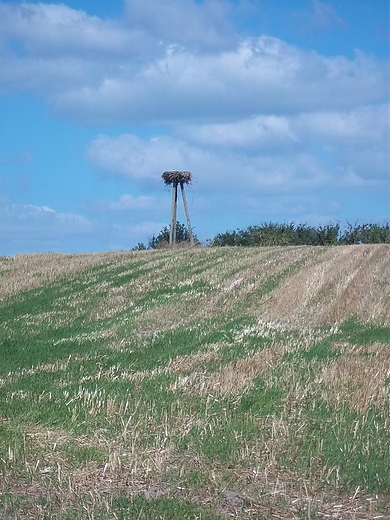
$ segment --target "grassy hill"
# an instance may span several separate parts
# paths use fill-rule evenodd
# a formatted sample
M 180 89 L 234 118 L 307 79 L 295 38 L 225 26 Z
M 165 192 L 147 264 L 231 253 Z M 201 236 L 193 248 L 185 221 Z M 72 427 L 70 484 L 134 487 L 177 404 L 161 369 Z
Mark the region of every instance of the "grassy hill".
M 372 519 L 390 517 L 390 245 L 363 245 L 331 247 L 214 248 L 77 255 L 23 255 L 12 258 L 0 257 L 0 518 L 69 519 L 127 519 L 308 518 Z

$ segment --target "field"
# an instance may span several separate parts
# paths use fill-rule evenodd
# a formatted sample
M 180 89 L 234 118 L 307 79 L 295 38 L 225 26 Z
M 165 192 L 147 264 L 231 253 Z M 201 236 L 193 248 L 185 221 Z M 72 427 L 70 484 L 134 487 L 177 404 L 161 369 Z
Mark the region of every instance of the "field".
M 390 245 L 362 245 L 329 247 L 202 248 L 79 255 L 42 254 L 0 258 L 0 519 L 227 519 L 390 519 Z

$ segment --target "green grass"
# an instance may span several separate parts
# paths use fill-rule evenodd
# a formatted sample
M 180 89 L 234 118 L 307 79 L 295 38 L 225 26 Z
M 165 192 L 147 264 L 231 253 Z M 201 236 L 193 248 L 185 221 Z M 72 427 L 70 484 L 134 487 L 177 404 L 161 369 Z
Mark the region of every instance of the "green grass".
M 279 249 L 268 249 L 259 260 L 255 251 L 219 250 L 195 252 L 159 252 L 139 262 L 134 254 L 126 264 L 105 263 L 30 290 L 18 292 L 0 303 L 0 476 L 0 510 L 16 518 L 26 518 L 33 511 L 36 518 L 223 518 L 233 514 L 246 518 L 268 518 L 273 511 L 284 519 L 305 509 L 307 496 L 321 496 L 318 512 L 328 496 L 337 503 L 358 490 L 378 495 L 377 510 L 386 512 L 389 506 L 390 412 L 386 349 L 390 347 L 390 329 L 385 323 L 363 322 L 353 315 L 337 325 L 294 327 L 262 320 L 263 299 L 322 252 L 297 248 L 298 259 L 283 251 L 285 266 L 277 264 Z M 223 491 L 231 488 L 243 497 L 243 506 L 224 504 Z M 163 496 L 147 499 L 143 491 L 155 486 L 170 490 Z M 276 272 L 264 275 L 260 262 L 267 266 L 272 259 Z M 365 494 L 357 506 L 368 507 Z M 229 288 L 229 278 L 240 281 Z M 368 384 L 372 377 L 376 388 Z
M 356 343 L 360 345 L 364 345 L 376 342 L 387 344 L 390 344 L 390 327 L 382 326 L 375 324 L 369 324 L 369 325 L 360 323 L 355 317 L 351 317 L 342 324 L 340 328 L 340 336 L 352 343 Z

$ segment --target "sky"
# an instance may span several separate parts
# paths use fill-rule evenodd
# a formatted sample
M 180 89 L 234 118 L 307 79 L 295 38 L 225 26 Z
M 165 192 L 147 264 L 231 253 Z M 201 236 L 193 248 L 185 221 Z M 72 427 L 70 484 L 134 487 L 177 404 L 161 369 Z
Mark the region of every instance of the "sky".
M 160 177 L 165 170 L 190 170 L 194 181 L 186 190 L 192 228 L 202 243 L 223 232 L 266 222 L 300 222 L 316 226 L 332 222 L 385 223 L 390 218 L 390 3 L 386 0 L 105 0 L 26 1 L 0 0 L 0 256 L 51 251 L 69 253 L 128 250 L 158 234 L 170 222 L 171 192 Z M 186 223 L 182 202 L 179 196 L 178 221 Z

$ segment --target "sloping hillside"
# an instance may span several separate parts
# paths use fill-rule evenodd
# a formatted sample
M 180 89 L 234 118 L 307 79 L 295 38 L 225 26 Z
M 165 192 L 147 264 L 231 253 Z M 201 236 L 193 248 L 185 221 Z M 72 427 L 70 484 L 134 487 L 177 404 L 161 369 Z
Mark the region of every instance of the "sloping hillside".
M 101 273 L 115 278 L 115 269 L 123 265 L 123 272 L 142 263 L 148 276 L 138 273 L 139 282 L 149 284 L 152 272 L 154 287 L 170 285 L 173 291 L 176 283 L 207 283 L 214 296 L 210 301 L 206 290 L 201 294 L 198 307 L 202 306 L 202 295 L 207 299 L 210 309 L 223 303 L 226 296 L 232 293 L 235 305 L 240 301 L 254 300 L 255 306 L 250 308 L 250 312 L 256 313 L 255 307 L 260 304 L 261 312 L 279 321 L 300 326 L 339 322 L 354 314 L 364 321 L 377 320 L 389 323 L 390 315 L 388 303 L 390 299 L 390 249 L 388 245 L 324 247 L 292 247 L 246 248 L 241 249 L 225 248 L 182 250 L 176 252 L 158 251 L 72 255 L 49 254 L 21 255 L 11 258 L 0 257 L 0 271 L 3 276 L 0 288 L 0 299 L 3 300 L 13 294 L 47 284 L 62 278 L 71 279 L 93 267 L 101 266 Z M 121 286 L 121 292 L 128 292 L 132 285 L 124 282 Z M 183 298 L 178 298 L 181 304 L 187 304 L 186 291 L 182 291 Z M 263 299 L 264 293 L 271 293 L 267 299 Z M 118 281 L 124 275 L 118 272 Z
M 390 245 L 362 245 L 327 248 L 311 247 L 223 248 L 148 251 L 86 255 L 22 255 L 12 258 L 0 257 L 0 475 L 0 518 L 228 518 L 372 518 L 389 516 L 390 418 Z

